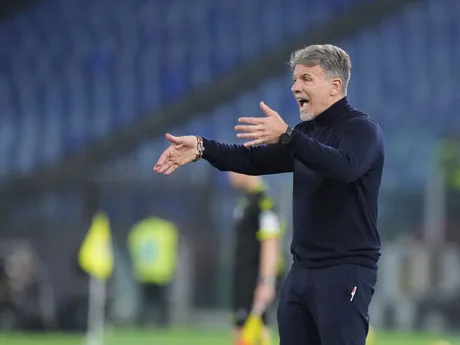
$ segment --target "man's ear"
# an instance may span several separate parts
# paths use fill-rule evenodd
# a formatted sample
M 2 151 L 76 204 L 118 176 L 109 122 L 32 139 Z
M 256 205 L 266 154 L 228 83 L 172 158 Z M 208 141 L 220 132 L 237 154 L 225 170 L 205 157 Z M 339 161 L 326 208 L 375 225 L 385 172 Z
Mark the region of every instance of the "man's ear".
M 330 93 L 331 96 L 334 96 L 340 93 L 342 89 L 342 81 L 338 78 L 336 78 L 332 80 L 332 87 Z

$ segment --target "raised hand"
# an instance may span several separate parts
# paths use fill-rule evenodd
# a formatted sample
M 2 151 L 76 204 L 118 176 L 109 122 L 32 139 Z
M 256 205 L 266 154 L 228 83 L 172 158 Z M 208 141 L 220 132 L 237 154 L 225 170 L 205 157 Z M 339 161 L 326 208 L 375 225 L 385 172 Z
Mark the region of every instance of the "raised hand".
M 265 113 L 266 117 L 245 117 L 239 118 L 238 122 L 248 124 L 246 125 L 239 125 L 235 126 L 235 130 L 244 132 L 246 133 L 238 133 L 236 137 L 241 138 L 251 139 L 253 140 L 243 144 L 247 147 L 262 144 L 271 144 L 278 143 L 280 135 L 287 131 L 288 126 L 277 112 L 268 107 L 265 103 L 261 102 L 260 104 L 261 110 Z
M 179 167 L 189 163 L 193 161 L 196 157 L 197 149 L 197 138 L 194 136 L 186 136 L 176 137 L 168 133 L 165 138 L 172 143 L 162 154 L 153 168 L 154 171 L 158 173 L 162 173 L 165 175 L 169 175 Z

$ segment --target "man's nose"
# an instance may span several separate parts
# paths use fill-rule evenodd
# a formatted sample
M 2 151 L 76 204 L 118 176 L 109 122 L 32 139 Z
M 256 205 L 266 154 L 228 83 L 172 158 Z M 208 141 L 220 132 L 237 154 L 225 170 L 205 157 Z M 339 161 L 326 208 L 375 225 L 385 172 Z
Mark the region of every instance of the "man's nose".
M 296 94 L 296 93 L 300 92 L 300 88 L 298 82 L 294 82 L 291 88 L 292 93 Z

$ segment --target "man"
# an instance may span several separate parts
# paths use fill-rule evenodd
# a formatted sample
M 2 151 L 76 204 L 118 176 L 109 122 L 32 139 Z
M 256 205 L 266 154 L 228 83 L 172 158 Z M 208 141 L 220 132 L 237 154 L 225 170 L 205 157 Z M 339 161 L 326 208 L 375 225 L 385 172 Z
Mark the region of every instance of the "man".
M 369 326 L 368 310 L 377 280 L 377 267 L 380 254 L 380 238 L 377 230 L 378 200 L 384 162 L 384 144 L 383 135 L 377 123 L 367 115 L 353 108 L 346 98 L 351 69 L 351 59 L 341 48 L 330 45 L 313 45 L 292 53 L 290 64 L 293 71 L 292 91 L 298 103 L 302 122 L 293 128 L 289 127 L 277 112 L 261 102 L 260 106 L 266 116 L 262 118 L 240 118 L 236 130 L 243 132 L 238 137 L 252 140 L 242 145 L 228 145 L 197 136 L 175 137 L 167 133 L 166 138 L 173 144 L 161 155 L 153 170 L 168 175 L 180 166 L 203 158 L 222 171 L 232 171 L 253 175 L 293 172 L 293 237 L 291 247 L 294 262 L 280 294 L 278 310 L 278 325 L 281 345 L 350 345 L 364 345 Z
M 3 315 L 7 318 L 2 320 L 11 327 L 17 330 L 40 331 L 45 331 L 54 328 L 53 297 L 53 292 L 49 281 L 45 271 L 41 265 L 39 259 L 34 251 L 27 244 L 17 244 L 11 243 L 10 245 L 13 249 L 5 256 L 0 280 L 3 280 L 3 288 L 4 306 Z M 2 306 L 0 302 L 0 314 L 2 314 Z
M 179 234 L 176 225 L 169 221 L 158 217 L 148 217 L 136 223 L 132 228 L 128 238 L 129 248 L 134 276 L 139 284 L 141 293 L 141 299 L 140 312 L 138 316 L 138 323 L 143 326 L 148 326 L 152 309 L 157 311 L 156 324 L 162 327 L 167 327 L 170 320 L 170 312 L 168 302 L 168 298 L 169 290 L 175 274 L 178 248 Z
M 241 329 L 246 322 L 253 307 L 265 310 L 271 305 L 275 297 L 280 275 L 282 271 L 282 253 L 280 239 L 282 232 L 281 222 L 275 210 L 273 199 L 268 196 L 266 189 L 260 177 L 256 176 L 251 176 L 230 172 L 229 177 L 230 184 L 236 189 L 240 190 L 244 193 L 235 210 L 235 217 L 236 243 L 234 255 L 233 294 L 234 330 L 235 344 L 237 344 Z M 263 333 L 265 344 L 269 344 L 270 334 L 267 327 L 268 323 L 266 311 L 262 315 L 262 321 L 266 327 Z

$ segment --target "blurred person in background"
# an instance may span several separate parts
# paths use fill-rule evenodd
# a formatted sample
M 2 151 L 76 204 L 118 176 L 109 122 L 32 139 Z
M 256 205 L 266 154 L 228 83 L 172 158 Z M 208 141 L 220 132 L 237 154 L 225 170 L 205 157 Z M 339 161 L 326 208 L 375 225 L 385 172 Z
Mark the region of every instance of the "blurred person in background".
M 0 330 L 11 330 L 15 328 L 15 310 L 12 297 L 12 292 L 10 287 L 10 283 L 8 275 L 6 271 L 5 260 L 2 259 L 0 262 Z
M 170 320 L 169 305 L 169 301 L 168 297 L 170 284 L 173 280 L 176 267 L 178 240 L 178 229 L 172 222 L 158 217 L 149 217 L 135 224 L 132 229 L 129 236 L 129 246 L 135 279 L 137 280 L 141 289 L 141 297 L 140 310 L 138 318 L 138 324 L 144 326 L 150 323 L 150 319 L 154 319 L 155 323 L 163 327 L 167 326 Z M 151 314 L 152 309 L 156 310 L 156 318 L 151 318 Z
M 55 328 L 54 317 L 53 291 L 45 273 L 41 267 L 38 259 L 31 249 L 27 246 L 19 245 L 5 258 L 0 277 L 0 315 L 3 307 L 3 326 L 9 328 L 20 330 L 43 331 Z
M 268 309 L 276 297 L 284 267 L 283 262 L 281 237 L 283 232 L 280 218 L 275 209 L 274 200 L 268 195 L 266 187 L 260 177 L 229 172 L 228 175 L 231 186 L 243 193 L 235 209 L 235 230 L 236 242 L 233 260 L 233 271 L 232 303 L 234 315 L 234 336 L 236 344 L 240 336 L 241 329 L 246 322 L 254 306 L 264 310 Z M 262 313 L 262 319 L 266 328 L 263 335 L 264 339 L 264 344 L 268 344 L 270 340 L 270 334 L 268 328 L 267 312 Z

